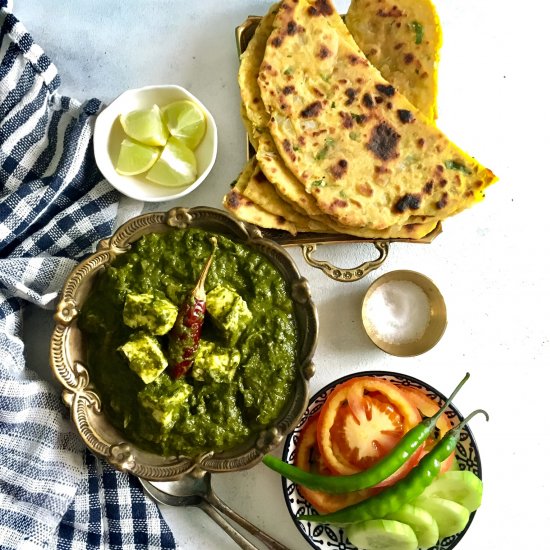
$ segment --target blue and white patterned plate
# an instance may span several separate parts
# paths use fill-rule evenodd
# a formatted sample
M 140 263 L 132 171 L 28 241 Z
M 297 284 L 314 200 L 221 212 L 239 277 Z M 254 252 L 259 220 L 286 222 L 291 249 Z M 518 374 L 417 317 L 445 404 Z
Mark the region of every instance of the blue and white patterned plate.
M 297 520 L 297 515 L 317 513 L 308 501 L 301 496 L 295 483 L 282 477 L 283 490 L 287 506 L 293 520 L 302 535 L 313 548 L 320 550 L 356 550 L 355 546 L 349 542 L 343 528 L 331 525 L 326 525 L 307 522 Z M 354 377 L 367 376 L 379 377 L 404 386 L 409 386 L 421 389 L 428 396 L 442 405 L 446 399 L 442 394 L 429 385 L 413 377 L 401 374 L 384 371 L 364 371 L 343 377 L 326 386 L 311 398 L 309 405 L 299 423 L 292 433 L 287 437 L 283 452 L 283 460 L 294 463 L 296 447 L 301 432 L 310 417 L 314 415 L 319 411 L 329 395 L 336 386 Z M 459 443 L 456 448 L 456 459 L 461 470 L 470 470 L 481 479 L 481 464 L 478 449 L 470 429 L 466 426 L 462 431 Z M 474 517 L 475 512 L 470 515 L 470 519 L 464 530 L 460 533 L 442 540 L 429 550 L 450 550 L 456 547 L 468 529 Z M 459 411 L 452 404 L 445 413 L 453 425 L 458 424 L 463 418 Z

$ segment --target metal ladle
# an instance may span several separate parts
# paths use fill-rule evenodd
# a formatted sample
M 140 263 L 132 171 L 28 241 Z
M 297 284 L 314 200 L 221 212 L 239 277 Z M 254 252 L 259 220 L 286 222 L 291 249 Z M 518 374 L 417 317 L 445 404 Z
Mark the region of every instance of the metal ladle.
M 196 506 L 202 510 L 212 519 L 244 550 L 259 550 L 243 536 L 223 517 L 224 515 L 231 519 L 265 544 L 270 550 L 291 550 L 277 541 L 244 518 L 221 501 L 213 491 L 211 485 L 211 474 L 207 472 L 195 472 L 191 475 L 187 475 L 176 481 L 157 482 L 139 479 L 146 493 L 157 502 L 171 506 Z

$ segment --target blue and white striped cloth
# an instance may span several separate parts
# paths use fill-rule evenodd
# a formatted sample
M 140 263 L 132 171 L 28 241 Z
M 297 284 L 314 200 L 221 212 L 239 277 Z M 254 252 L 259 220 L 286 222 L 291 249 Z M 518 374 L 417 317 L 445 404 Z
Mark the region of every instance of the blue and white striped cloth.
M 10 2 L 0 0 L 0 548 L 55 548 L 68 549 L 101 548 L 176 548 L 173 537 L 155 505 L 145 499 L 136 478 L 118 472 L 86 451 L 69 423 L 67 413 L 60 399 L 60 390 L 43 381 L 25 365 L 24 344 L 21 338 L 22 310 L 26 301 L 44 307 L 51 305 L 76 260 L 90 252 L 94 243 L 112 232 L 117 215 L 118 195 L 102 177 L 95 164 L 91 147 L 93 124 L 101 103 L 96 98 L 81 104 L 57 93 L 60 81 L 56 68 L 11 12 Z

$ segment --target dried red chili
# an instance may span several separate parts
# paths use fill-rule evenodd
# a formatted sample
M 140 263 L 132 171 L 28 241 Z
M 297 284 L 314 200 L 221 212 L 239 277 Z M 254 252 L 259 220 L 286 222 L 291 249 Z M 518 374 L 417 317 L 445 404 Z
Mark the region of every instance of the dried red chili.
M 202 270 L 196 285 L 192 292 L 187 296 L 181 305 L 176 321 L 169 334 L 168 353 L 170 372 L 173 379 L 177 379 L 186 374 L 192 366 L 197 353 L 203 325 L 206 307 L 205 281 L 217 248 L 217 241 L 213 236 L 211 240 L 213 244 L 213 250 Z

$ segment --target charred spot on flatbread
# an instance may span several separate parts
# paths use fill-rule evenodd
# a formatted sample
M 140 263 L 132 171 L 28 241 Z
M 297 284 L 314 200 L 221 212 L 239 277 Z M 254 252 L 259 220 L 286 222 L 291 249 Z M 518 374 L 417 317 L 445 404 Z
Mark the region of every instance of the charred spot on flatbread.
M 227 198 L 227 202 L 230 208 L 234 209 L 238 208 L 241 202 L 240 199 L 241 195 L 236 191 L 232 190 L 228 193 Z
M 334 11 L 330 3 L 325 0 L 316 0 L 313 6 L 310 6 L 306 12 L 311 16 L 330 15 L 334 13 Z
M 396 91 L 394 87 L 392 85 L 388 84 L 376 84 L 375 88 L 378 91 L 389 97 L 390 97 L 394 96 Z
M 350 106 L 355 100 L 357 96 L 357 90 L 352 88 L 347 88 L 344 92 L 347 98 L 347 99 L 345 103 L 346 106 Z
M 436 207 L 437 209 L 441 209 L 445 207 L 448 203 L 448 194 L 449 193 L 445 192 L 441 195 L 441 197 L 436 203 Z
M 260 170 L 254 173 L 253 177 L 257 182 L 261 184 L 269 182 L 268 181 L 268 180 L 264 173 Z
M 353 126 L 353 118 L 351 114 L 347 112 L 342 111 L 338 113 L 342 120 L 342 126 L 346 129 L 351 129 Z
M 384 121 L 373 128 L 369 141 L 367 144 L 367 149 L 373 152 L 374 155 L 385 161 L 398 157 L 397 146 L 401 136 L 397 131 Z
M 397 113 L 399 120 L 403 123 L 410 123 L 414 122 L 415 118 L 411 111 L 406 109 L 399 109 L 398 108 Z
M 292 145 L 288 139 L 283 140 L 283 146 L 284 150 L 290 158 L 294 161 L 296 158 Z
M 416 210 L 420 209 L 422 197 L 418 194 L 406 194 L 399 199 L 394 205 L 394 209 L 396 212 L 403 213 L 408 209 L 412 210 Z
M 313 118 L 318 116 L 322 110 L 322 105 L 321 101 L 315 101 L 307 106 L 301 111 L 300 115 L 304 118 Z
M 367 183 L 357 184 L 357 191 L 362 195 L 367 197 L 371 197 L 373 195 L 373 191 L 372 187 L 368 184 Z
M 344 159 L 340 159 L 335 165 L 331 167 L 330 172 L 331 170 L 331 173 L 335 179 L 340 179 L 344 176 L 347 171 L 348 167 L 348 162 Z
M 348 204 L 346 200 L 340 199 L 334 199 L 330 205 L 330 209 L 334 211 L 335 210 L 347 207 Z
M 301 27 L 294 21 L 289 21 L 287 25 L 286 31 L 287 35 L 292 36 L 301 30 L 303 30 L 303 27 Z
M 365 93 L 362 98 L 362 104 L 369 109 L 374 107 L 375 106 L 375 102 L 371 94 L 369 93 Z
M 325 45 L 324 44 L 320 46 L 318 57 L 321 59 L 325 59 L 331 55 L 332 55 L 332 53 L 330 49 Z

